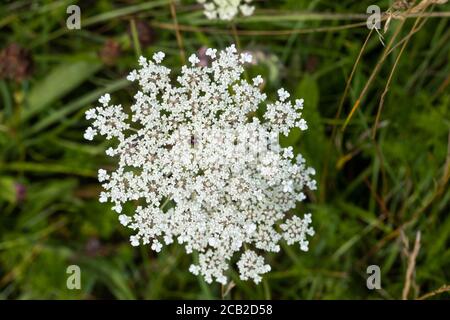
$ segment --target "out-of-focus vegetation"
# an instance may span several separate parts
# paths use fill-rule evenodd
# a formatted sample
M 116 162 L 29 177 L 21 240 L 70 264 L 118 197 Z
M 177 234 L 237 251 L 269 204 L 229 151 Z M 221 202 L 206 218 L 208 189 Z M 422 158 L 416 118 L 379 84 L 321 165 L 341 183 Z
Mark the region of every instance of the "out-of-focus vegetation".
M 156 255 L 146 247 L 134 248 L 129 245 L 129 230 L 121 226 L 109 205 L 98 203 L 99 185 L 96 179 L 97 168 L 114 165 L 104 154 L 105 142 L 87 143 L 82 136 L 87 125 L 83 113 L 105 92 L 112 92 L 125 106 L 129 104 L 136 88 L 124 79 L 129 70 L 136 67 L 138 54 L 149 56 L 158 51 L 166 52 L 166 63 L 176 71 L 183 63 L 183 56 L 196 52 L 203 46 L 222 48 L 236 42 L 239 49 L 252 52 L 259 62 L 248 70 L 250 75 L 262 74 L 268 81 L 265 90 L 272 96 L 281 85 L 305 100 L 305 116 L 311 128 L 304 133 L 293 131 L 282 143 L 295 146 L 317 170 L 318 191 L 310 195 L 310 201 L 298 207 L 298 212 L 312 211 L 315 231 L 308 254 L 295 247 L 283 246 L 281 253 L 268 256 L 272 271 L 259 286 L 239 280 L 235 273 L 231 275 L 236 284 L 226 298 L 321 299 L 382 299 L 415 298 L 442 288 L 430 298 L 447 298 L 450 281 L 450 191 L 448 182 L 450 171 L 450 35 L 449 4 L 427 5 L 406 17 L 420 1 L 396 1 L 256 0 L 255 16 L 237 19 L 233 24 L 210 21 L 203 16 L 200 6 L 190 0 L 112 1 L 2 1 L 0 8 L 0 235 L 0 299 L 102 299 L 221 298 L 221 288 L 218 284 L 208 285 L 188 272 L 191 257 L 175 244 Z M 378 34 L 368 30 L 365 24 L 366 8 L 375 3 L 384 11 L 391 7 L 390 22 L 382 43 Z M 82 290 L 66 289 L 66 267 L 72 264 L 80 265 L 82 273 Z M 82 30 L 68 30 L 66 8 L 74 2 L 82 8 Z M 373 264 L 381 267 L 381 290 L 368 290 L 366 286 L 366 267 Z M 432 11 L 435 17 L 416 17 Z M 421 237 L 414 251 L 416 236 L 420 232 Z

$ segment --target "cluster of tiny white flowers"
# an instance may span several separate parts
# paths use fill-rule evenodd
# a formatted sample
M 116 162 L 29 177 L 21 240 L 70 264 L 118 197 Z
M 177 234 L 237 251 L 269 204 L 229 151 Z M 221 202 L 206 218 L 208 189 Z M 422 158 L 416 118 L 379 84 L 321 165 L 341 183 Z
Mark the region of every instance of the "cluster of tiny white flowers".
M 259 283 L 263 278 L 259 275 L 269 272 L 271 269 L 270 265 L 264 263 L 264 259 L 253 251 L 247 250 L 241 255 L 240 260 L 236 263 L 240 274 L 240 278 L 243 280 L 253 279 L 255 283 Z
M 140 89 L 134 97 L 135 101 L 131 107 L 132 117 L 127 116 L 120 105 L 109 105 L 110 95 L 105 95 L 99 100 L 101 105 L 86 112 L 86 118 L 94 122 L 86 131 L 85 138 L 91 141 L 97 133 L 109 139 L 115 138 L 118 142 L 116 147 L 107 149 L 105 154 L 118 158 L 118 166 L 112 173 L 100 168 L 98 177 L 104 188 L 99 201 L 114 203 L 113 209 L 120 214 L 124 202 L 136 201 L 138 206 L 132 216 L 121 214 L 118 221 L 137 232 L 130 239 L 132 245 L 148 244 L 158 253 L 163 247 L 175 241 L 184 246 L 187 253 L 198 252 L 198 261 L 190 267 L 190 272 L 203 276 L 207 282 L 227 283 L 225 273 L 235 254 L 242 253 L 237 265 L 242 279 L 262 280 L 260 275 L 269 271 L 270 267 L 256 251 L 279 252 L 279 240 L 285 239 L 289 244 L 299 243 L 302 250 L 307 250 L 306 235 L 313 235 L 309 213 L 303 219 L 288 212 L 305 199 L 304 188 L 315 189 L 314 169 L 306 167 L 304 158 L 300 155 L 294 156 L 292 147 L 282 148 L 278 140 L 279 134 L 287 134 L 293 126 L 305 130 L 307 126 L 301 115 L 303 100 L 297 100 L 294 105 L 288 100 L 289 94 L 283 89 L 278 91 L 279 101 L 269 103 L 265 94 L 260 91 L 262 77 L 256 76 L 250 83 L 243 79 L 244 65 L 253 59 L 249 54 L 239 54 L 234 45 L 223 50 L 207 49 L 206 53 L 211 62 L 205 67 L 196 55 L 189 57 L 190 65 L 183 66 L 177 79 L 178 85 L 171 85 L 170 70 L 160 64 L 164 58 L 164 53 L 154 54 L 153 60 L 139 59 L 140 69 L 130 72 L 128 79 L 139 84 Z M 268 109 L 261 120 L 255 114 L 262 104 Z
M 249 4 L 254 0 L 196 0 L 200 3 L 204 5 L 204 13 L 207 18 L 212 20 L 217 19 L 228 21 L 233 19 L 237 15 L 241 12 L 245 16 L 249 16 L 253 14 L 255 8 Z
M 314 236 L 314 232 L 313 228 L 308 225 L 312 222 L 311 214 L 305 214 L 303 219 L 301 219 L 297 216 L 293 216 L 292 218 L 285 221 L 286 222 L 279 227 L 283 230 L 283 237 L 289 246 L 297 242 L 300 244 L 300 249 L 304 251 L 308 251 L 309 241 L 306 240 L 306 235 Z

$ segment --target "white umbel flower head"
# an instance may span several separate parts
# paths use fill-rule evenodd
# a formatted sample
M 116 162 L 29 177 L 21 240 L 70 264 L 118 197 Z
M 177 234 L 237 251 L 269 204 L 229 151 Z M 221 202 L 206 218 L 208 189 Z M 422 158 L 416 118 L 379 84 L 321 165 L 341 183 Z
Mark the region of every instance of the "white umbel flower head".
M 158 253 L 163 247 L 175 241 L 184 246 L 187 253 L 197 252 L 199 259 L 188 269 L 195 274 L 202 275 L 207 282 L 227 283 L 225 272 L 234 256 L 241 255 L 237 264 L 241 279 L 259 282 L 262 275 L 270 270 L 261 253 L 280 251 L 279 241 L 285 240 L 289 244 L 298 243 L 303 251 L 308 249 L 307 236 L 313 234 L 310 215 L 301 218 L 291 213 L 297 203 L 305 199 L 304 188 L 315 189 L 314 169 L 306 167 L 304 158 L 299 154 L 295 157 L 292 148 L 281 148 L 278 139 L 279 134 L 287 134 L 292 127 L 307 128 L 301 116 L 303 101 L 299 100 L 294 104 L 289 101 L 290 94 L 283 89 L 278 91 L 279 100 L 269 103 L 265 94 L 260 91 L 261 75 L 248 82 L 242 78 L 244 64 L 252 59 L 246 54 L 241 56 L 233 45 L 222 51 L 207 49 L 211 63 L 204 67 L 195 56 L 191 57 L 189 65 L 183 67 L 177 79 L 178 85 L 172 83 L 169 69 L 161 65 L 164 55 L 156 54 L 152 60 L 139 58 L 140 69 L 131 72 L 127 79 L 137 82 L 140 88 L 131 107 L 131 117 L 124 113 L 120 105 L 110 105 L 109 94 L 100 99 L 100 106 L 87 111 L 87 118 L 93 122 L 84 135 L 89 141 L 96 133 L 117 141 L 117 146 L 106 151 L 107 155 L 117 158 L 118 166 L 111 172 L 100 168 L 99 179 L 105 189 L 100 195 L 100 202 L 112 201 L 114 210 L 120 213 L 125 202 L 136 201 L 140 203 L 133 215 L 120 214 L 120 223 L 136 232 L 130 238 L 132 246 L 147 244 Z M 261 105 L 266 105 L 266 111 L 261 119 L 255 116 Z
M 255 7 L 250 5 L 253 0 L 197 0 L 198 3 L 203 4 L 204 9 L 204 13 L 207 18 L 212 20 L 217 19 L 227 21 L 231 20 L 240 13 L 244 16 L 250 16 L 253 14 Z

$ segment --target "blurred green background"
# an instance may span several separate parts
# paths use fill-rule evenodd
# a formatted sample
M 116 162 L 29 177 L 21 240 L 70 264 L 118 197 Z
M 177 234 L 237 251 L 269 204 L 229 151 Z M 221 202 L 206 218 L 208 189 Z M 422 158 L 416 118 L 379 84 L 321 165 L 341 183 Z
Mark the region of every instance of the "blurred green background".
M 311 241 L 308 254 L 284 244 L 281 253 L 266 256 L 273 269 L 260 286 L 238 280 L 237 274 L 230 274 L 236 285 L 225 299 L 386 299 L 415 298 L 448 299 L 450 279 L 450 190 L 448 186 L 450 167 L 450 5 L 421 1 L 403 1 L 265 0 L 255 1 L 256 11 L 252 17 L 236 19 L 233 23 L 208 21 L 195 1 L 154 0 L 150 1 L 1 1 L 0 14 L 0 299 L 173 299 L 222 298 L 220 284 L 209 284 L 187 272 L 191 259 L 179 245 L 172 245 L 155 254 L 146 247 L 133 248 L 129 243 L 129 229 L 122 227 L 110 205 L 97 202 L 100 186 L 96 179 L 97 168 L 115 165 L 103 154 L 108 144 L 100 140 L 90 143 L 82 139 L 87 124 L 83 114 L 104 92 L 110 92 L 125 105 L 129 105 L 136 88 L 124 80 L 127 73 L 137 66 L 137 55 L 149 56 L 158 51 L 166 52 L 165 64 L 177 71 L 183 63 L 183 53 L 190 55 L 204 46 L 222 48 L 234 43 L 257 58 L 257 63 L 247 69 L 250 75 L 260 74 L 267 80 L 265 90 L 271 98 L 280 86 L 305 100 L 305 114 L 310 129 L 303 133 L 294 130 L 283 142 L 301 152 L 316 169 L 319 189 L 297 208 L 299 213 L 311 211 L 316 234 Z M 377 4 L 384 13 L 391 7 L 387 31 L 382 31 L 384 47 L 377 32 L 370 32 L 365 23 L 367 6 Z M 81 266 L 82 290 L 68 290 L 66 268 L 72 264 Z M 366 288 L 366 267 L 377 264 L 381 269 L 381 291 Z M 68 30 L 66 7 L 76 3 L 81 7 L 81 30 Z M 433 17 L 419 16 L 432 11 Z M 125 210 L 134 211 L 131 204 Z

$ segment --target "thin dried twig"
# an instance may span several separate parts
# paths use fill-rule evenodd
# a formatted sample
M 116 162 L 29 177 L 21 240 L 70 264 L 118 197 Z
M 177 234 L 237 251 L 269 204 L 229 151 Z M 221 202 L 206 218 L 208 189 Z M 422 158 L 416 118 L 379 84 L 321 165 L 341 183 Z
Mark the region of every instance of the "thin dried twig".
M 421 17 L 425 17 L 424 11 L 429 7 L 435 4 L 442 4 L 448 1 L 446 0 L 422 0 L 420 3 L 412 7 L 404 12 L 392 12 L 391 8 L 385 17 L 387 26 L 391 19 L 399 19 L 400 23 L 395 32 L 389 43 L 386 47 L 370 76 L 369 79 L 363 89 L 355 103 L 345 121 L 342 130 L 344 131 L 353 116 L 355 112 L 360 106 L 362 100 L 366 94 L 371 84 L 387 57 L 392 51 L 399 43 L 394 46 L 393 44 L 398 35 L 406 20 L 405 17 L 412 13 L 418 15 L 418 18 L 412 29 L 414 31 L 417 29 L 417 23 Z M 411 34 L 410 32 L 406 38 L 400 41 L 404 41 L 402 49 L 403 50 L 407 42 L 414 32 L 412 32 Z
M 221 291 L 222 299 L 224 299 L 228 296 L 230 292 L 235 286 L 235 285 L 234 281 L 230 281 L 227 285 L 222 285 L 221 287 Z
M 321 32 L 334 32 L 366 26 L 367 15 L 360 15 L 359 18 L 365 21 L 336 26 L 322 27 L 279 30 L 237 30 L 237 34 L 240 36 L 287 36 L 295 34 L 305 34 Z M 177 24 L 173 24 L 153 21 L 151 25 L 155 28 L 170 30 L 176 30 L 186 32 L 199 32 L 211 34 L 233 35 L 233 31 L 223 29 L 197 26 Z M 450 12 L 433 12 L 432 13 L 418 14 L 402 13 L 394 16 L 388 15 L 383 15 L 380 19 L 385 22 L 389 19 L 397 18 L 403 20 L 416 17 L 424 17 L 441 18 L 450 17 Z M 354 19 L 356 14 L 349 14 L 345 16 L 339 16 L 335 17 L 332 15 L 316 15 L 313 13 L 305 14 L 305 21 L 308 16 L 314 17 L 317 16 L 324 20 Z M 318 18 L 310 19 L 308 20 L 313 20 Z M 280 19 L 283 17 L 280 14 Z
M 180 27 L 179 27 L 177 18 L 175 5 L 173 0 L 170 3 L 170 8 L 172 17 L 174 24 L 174 29 L 176 33 L 176 37 L 178 45 L 180 52 L 180 56 L 183 64 L 184 64 L 186 60 L 185 53 L 182 36 L 181 37 Z
M 447 3 L 449 1 L 447 0 L 423 0 L 411 9 L 411 13 L 418 13 L 427 9 L 429 6 L 438 4 L 438 5 Z
M 342 128 L 342 131 L 344 131 L 354 114 L 357 109 L 359 108 L 361 101 L 366 94 L 371 84 L 375 78 L 388 55 L 388 52 L 392 46 L 395 40 L 399 34 L 405 22 L 406 21 L 402 20 L 401 21 L 385 49 L 376 65 L 364 87 L 346 119 Z
M 415 270 L 416 260 L 418 254 L 420 249 L 420 244 L 421 234 L 419 230 L 416 235 L 415 244 L 413 250 L 413 251 L 408 253 L 408 260 L 407 271 L 405 277 L 405 283 L 402 294 L 402 298 L 403 300 L 407 300 L 413 278 L 413 274 Z
M 447 183 L 450 177 L 450 132 L 449 130 L 448 138 L 447 153 L 446 160 L 444 166 L 444 170 L 443 175 L 441 181 L 441 186 L 445 186 Z
M 436 295 L 446 292 L 450 292 L 450 285 L 443 285 L 438 289 L 423 295 L 417 298 L 417 300 L 424 300 Z
M 304 34 L 320 32 L 327 32 L 338 31 L 365 26 L 367 22 L 357 22 L 359 23 L 348 24 L 340 26 L 330 27 L 306 28 L 299 29 L 279 30 L 237 30 L 237 34 L 241 36 L 286 36 L 294 34 Z M 233 31 L 231 30 L 219 29 L 215 28 L 199 27 L 184 25 L 178 25 L 178 30 L 186 32 L 201 32 L 211 34 L 221 34 L 232 35 Z M 172 30 L 176 30 L 177 27 L 173 24 L 153 22 L 152 26 L 156 28 Z
M 404 42 L 396 58 L 393 66 L 390 73 L 380 100 L 378 110 L 376 116 L 375 123 L 373 127 L 372 134 L 372 138 L 375 139 L 377 129 L 381 114 L 384 104 L 385 98 L 390 87 L 391 82 L 397 66 L 404 51 L 409 41 L 410 37 L 408 37 L 410 35 L 412 35 L 420 21 L 420 18 L 417 18 L 411 30 L 407 37 L 408 41 L 404 41 Z M 386 53 L 388 54 L 391 52 L 389 51 Z

